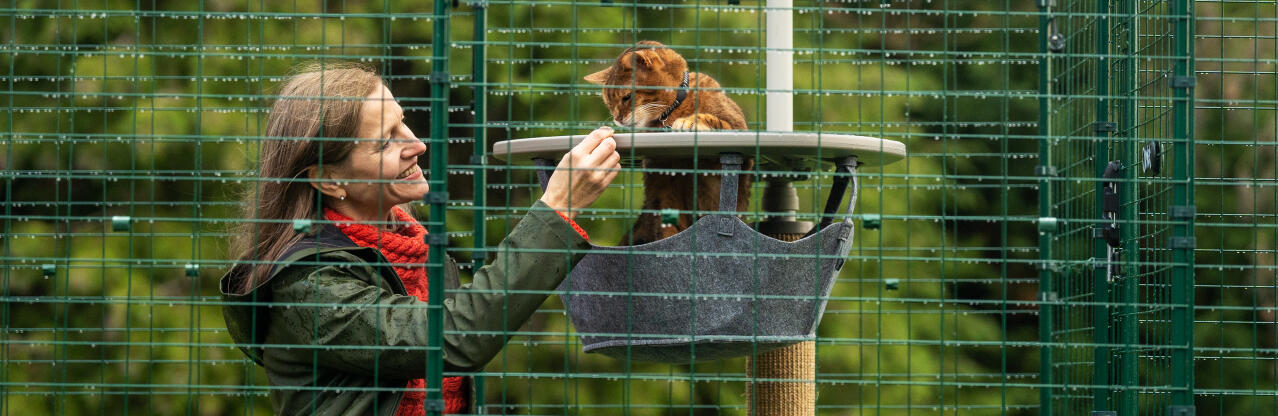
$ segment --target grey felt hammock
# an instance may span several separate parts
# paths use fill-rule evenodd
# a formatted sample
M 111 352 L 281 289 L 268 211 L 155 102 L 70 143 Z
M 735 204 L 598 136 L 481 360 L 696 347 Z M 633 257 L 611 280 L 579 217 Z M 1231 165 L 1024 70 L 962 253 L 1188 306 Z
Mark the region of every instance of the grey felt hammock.
M 789 243 L 763 235 L 731 214 L 712 214 L 701 217 L 688 228 L 671 237 L 643 245 L 611 247 L 593 246 L 558 289 L 585 350 L 621 359 L 671 363 L 704 362 L 763 352 L 813 338 L 836 276 L 850 248 L 854 228 L 850 217 L 856 200 L 856 157 L 849 157 L 837 163 L 838 171 L 848 175 L 837 175 L 820 224 L 804 238 Z M 737 174 L 723 175 L 719 212 L 730 212 L 736 208 Z M 721 159 L 725 172 L 740 170 L 743 158 L 737 153 L 723 153 Z M 844 220 L 830 223 L 850 182 L 852 190 Z M 554 162 L 535 159 L 543 190 Z

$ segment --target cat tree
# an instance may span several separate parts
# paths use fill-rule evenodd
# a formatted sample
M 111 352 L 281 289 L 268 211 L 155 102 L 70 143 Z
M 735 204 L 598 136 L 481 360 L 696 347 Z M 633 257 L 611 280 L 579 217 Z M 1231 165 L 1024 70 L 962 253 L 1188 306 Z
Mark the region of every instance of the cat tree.
M 899 142 L 859 136 L 793 131 L 793 80 L 792 1 L 768 0 L 766 14 L 766 60 L 768 69 L 766 76 L 766 132 L 724 132 L 616 133 L 618 151 L 625 156 L 649 157 L 730 154 L 761 157 L 756 162 L 760 171 L 802 172 L 812 168 L 814 160 L 834 162 L 839 169 L 854 176 L 858 166 L 889 164 L 906 156 L 905 146 Z M 810 334 L 797 342 L 782 342 L 785 346 L 750 355 L 747 370 L 751 380 L 769 380 L 751 382 L 748 387 L 749 414 L 773 416 L 815 416 L 815 326 L 824 308 L 823 298 L 805 311 L 815 311 Z M 800 202 L 791 181 L 806 179 L 805 175 L 767 176 L 760 201 L 762 210 L 770 215 L 755 225 L 758 232 L 784 242 L 797 242 L 813 231 L 814 223 L 795 219 Z M 511 140 L 494 143 L 492 150 L 496 158 L 517 163 L 534 163 L 547 168 L 541 171 L 543 187 L 547 170 L 584 136 L 558 136 Z M 826 215 L 839 203 L 842 193 L 836 186 L 832 200 L 827 203 Z M 857 190 L 853 179 L 848 214 L 855 202 Z M 736 197 L 725 192 L 721 202 Z
M 857 166 L 889 164 L 905 157 L 906 149 L 901 142 L 852 135 L 778 131 L 754 132 L 719 132 L 615 133 L 620 154 L 641 157 L 667 157 L 697 154 L 706 157 L 719 154 L 757 156 L 760 172 L 810 172 L 805 174 L 766 177 L 760 204 L 766 218 L 755 225 L 757 232 L 785 242 L 807 241 L 810 247 L 814 238 L 804 238 L 814 226 L 812 222 L 796 220 L 799 201 L 791 181 L 807 179 L 816 159 L 837 164 L 844 173 L 855 174 Z M 637 335 L 631 340 L 619 334 L 610 341 L 614 347 L 620 342 L 627 348 L 601 348 L 597 351 L 616 357 L 655 361 L 682 362 L 677 358 L 693 356 L 697 361 L 752 354 L 747 370 L 753 379 L 770 380 L 749 384 L 751 415 L 815 415 L 815 331 L 834 273 L 830 273 L 824 292 L 812 295 L 812 299 L 796 299 L 788 302 L 805 304 L 798 309 L 775 305 L 749 306 L 760 316 L 778 321 L 807 319 L 808 331 L 801 331 L 747 345 L 727 346 L 699 333 L 683 335 L 689 339 L 708 339 L 704 342 L 693 341 L 694 346 L 674 346 L 668 350 L 648 348 L 642 344 L 653 340 Z M 495 142 L 492 149 L 496 158 L 519 164 L 533 163 L 545 167 L 540 172 L 548 172 L 562 155 L 585 136 L 555 136 Z M 814 235 L 830 249 L 844 239 L 850 247 L 850 233 L 832 238 L 825 236 L 832 227 L 825 227 Z M 569 304 L 570 314 L 579 332 L 627 333 L 627 330 L 584 330 L 577 320 L 579 304 Z M 843 192 L 836 184 L 826 208 L 826 215 L 839 206 Z M 745 330 L 726 342 L 750 341 L 751 330 Z M 709 247 L 716 235 L 698 230 L 699 239 Z M 608 345 L 583 335 L 583 344 L 589 352 L 593 345 Z M 685 247 L 671 251 L 672 256 L 696 257 Z M 773 316 L 772 310 L 801 310 L 791 316 Z M 723 277 L 707 276 L 707 286 L 722 285 Z M 849 215 L 857 193 L 854 179 L 848 204 Z M 604 289 L 624 299 L 628 289 Z M 797 283 L 802 294 L 803 287 L 821 287 L 821 282 Z M 663 249 L 652 246 L 663 241 L 642 246 L 639 252 Z M 740 231 L 734 238 L 750 241 L 753 236 Z M 608 247 L 595 248 L 625 255 L 626 251 Z M 756 294 L 775 295 L 773 289 L 757 289 Z M 634 290 L 638 299 L 652 295 L 644 290 Z M 633 319 L 618 313 L 605 313 L 621 320 Z M 751 285 L 750 278 L 737 278 L 741 285 Z M 712 274 L 717 266 L 706 264 L 704 271 Z M 757 327 L 773 327 L 776 323 L 758 322 Z M 714 297 L 704 297 L 695 302 L 712 303 Z M 692 298 L 716 293 L 698 292 L 687 297 Z M 628 321 L 609 328 L 628 328 Z M 713 224 L 723 224 L 724 218 L 715 218 Z M 711 215 L 694 222 L 695 228 Z M 674 307 L 668 310 L 681 311 L 690 308 Z M 690 229 L 666 240 L 677 239 Z M 684 314 L 669 320 L 679 322 Z M 589 256 L 577 268 L 591 261 Z M 736 271 L 740 277 L 751 273 Z M 712 212 L 716 207 L 701 207 Z M 572 279 L 580 277 L 575 269 Z M 819 270 L 829 271 L 828 264 Z

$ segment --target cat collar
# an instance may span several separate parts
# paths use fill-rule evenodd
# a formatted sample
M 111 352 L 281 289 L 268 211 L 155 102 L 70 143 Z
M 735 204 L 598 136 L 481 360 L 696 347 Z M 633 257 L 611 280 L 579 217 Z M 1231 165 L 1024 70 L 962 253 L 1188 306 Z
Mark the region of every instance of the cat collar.
M 677 94 L 673 104 L 666 109 L 659 118 L 659 122 L 662 126 L 666 126 L 666 119 L 675 109 L 681 105 L 682 101 L 686 98 L 689 79 L 689 75 L 687 71 L 685 71 L 682 77 L 682 81 L 677 92 Z

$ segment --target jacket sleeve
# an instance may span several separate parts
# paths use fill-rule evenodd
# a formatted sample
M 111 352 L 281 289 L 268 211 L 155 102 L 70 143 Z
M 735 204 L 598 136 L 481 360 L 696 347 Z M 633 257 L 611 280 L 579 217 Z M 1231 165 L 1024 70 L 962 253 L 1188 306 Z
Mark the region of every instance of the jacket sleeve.
M 475 271 L 472 283 L 451 292 L 445 302 L 445 343 L 444 348 L 446 369 L 468 371 L 481 368 L 504 347 L 512 331 L 516 331 L 544 301 L 590 247 L 588 242 L 555 211 L 538 200 L 531 211 L 493 251 L 494 257 L 491 263 Z
M 291 344 L 313 350 L 314 364 L 344 371 L 388 378 L 419 378 L 424 374 L 428 327 L 426 303 L 412 296 L 399 295 L 365 280 L 370 273 L 367 264 L 348 264 L 324 265 L 294 279 L 283 279 L 272 283 L 276 303 L 294 303 L 289 307 L 273 309 L 270 333 L 283 337 L 267 342 Z M 444 353 L 446 370 L 471 371 L 481 368 L 502 349 L 511 332 L 524 323 L 588 249 L 589 244 L 552 210 L 538 202 L 531 211 L 494 250 L 494 262 L 475 272 L 472 283 L 451 291 L 445 301 Z

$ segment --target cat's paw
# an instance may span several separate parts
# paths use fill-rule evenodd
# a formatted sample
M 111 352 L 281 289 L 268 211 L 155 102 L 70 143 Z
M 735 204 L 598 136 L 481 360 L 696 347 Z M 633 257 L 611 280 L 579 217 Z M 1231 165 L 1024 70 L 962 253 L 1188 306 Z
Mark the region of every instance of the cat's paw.
M 702 121 L 701 118 L 694 115 L 680 118 L 675 120 L 670 127 L 672 130 L 679 131 L 706 131 L 715 130 L 712 126 Z

